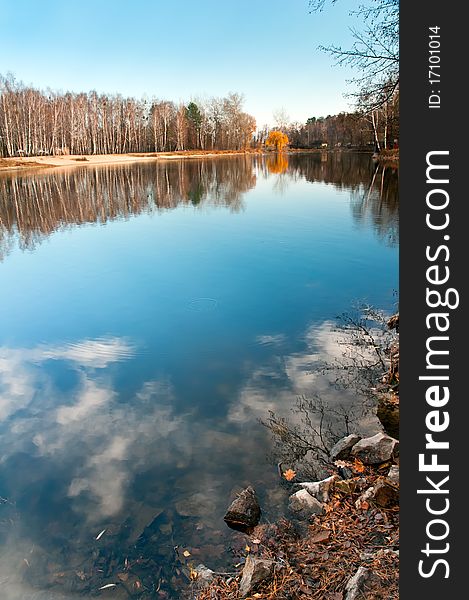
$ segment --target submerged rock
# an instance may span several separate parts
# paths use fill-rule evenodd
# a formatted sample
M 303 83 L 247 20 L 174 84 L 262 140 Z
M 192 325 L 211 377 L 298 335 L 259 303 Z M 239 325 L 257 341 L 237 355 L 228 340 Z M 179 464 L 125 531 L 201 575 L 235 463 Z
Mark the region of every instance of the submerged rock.
M 341 439 L 334 445 L 329 454 L 331 461 L 347 459 L 350 455 L 351 449 L 361 438 L 359 435 L 351 434 Z
M 212 581 L 214 577 L 214 572 L 203 564 L 201 563 L 197 565 L 193 571 L 196 576 L 194 582 L 195 588 L 199 591 L 208 586 Z
M 245 597 L 251 594 L 259 584 L 268 579 L 272 576 L 274 564 L 272 560 L 254 558 L 253 556 L 248 556 L 244 567 L 239 589 L 240 597 Z
M 250 485 L 248 488 L 244 489 L 230 505 L 224 517 L 224 520 L 228 526 L 234 529 L 245 531 L 256 526 L 260 520 L 261 510 L 254 490 Z
M 304 518 L 307 518 L 316 514 L 324 514 L 324 505 L 309 493 L 306 489 L 302 489 L 290 496 L 289 501 L 289 509 L 293 512 Z
M 384 433 L 380 432 L 373 436 L 362 439 L 355 444 L 351 450 L 351 454 L 354 458 L 358 458 L 365 464 L 370 465 L 383 463 L 393 458 L 397 453 L 399 445 L 399 441 Z

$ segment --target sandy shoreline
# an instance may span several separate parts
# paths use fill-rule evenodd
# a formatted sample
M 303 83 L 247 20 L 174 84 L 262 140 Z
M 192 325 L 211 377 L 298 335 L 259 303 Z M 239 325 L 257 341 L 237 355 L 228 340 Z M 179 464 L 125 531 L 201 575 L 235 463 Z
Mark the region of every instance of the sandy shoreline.
M 202 151 L 186 151 L 151 153 L 112 154 L 102 155 L 84 155 L 16 157 L 8 158 L 0 158 L 0 171 L 9 171 L 35 168 L 49 168 L 83 166 L 110 165 L 119 164 L 173 159 L 190 158 L 202 158 L 224 156 L 252 154 L 256 154 L 261 152 L 256 150 L 246 151 Z

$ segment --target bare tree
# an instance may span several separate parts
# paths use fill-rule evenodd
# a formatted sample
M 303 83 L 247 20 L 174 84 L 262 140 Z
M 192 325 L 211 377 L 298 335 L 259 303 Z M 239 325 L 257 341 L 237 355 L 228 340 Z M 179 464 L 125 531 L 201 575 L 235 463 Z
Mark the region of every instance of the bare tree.
M 95 90 L 88 93 L 58 93 L 51 90 L 41 91 L 18 82 L 11 73 L 0 77 L 0 156 L 15 156 L 53 154 L 99 154 L 197 149 L 242 149 L 251 146 L 256 125 L 253 117 L 242 110 L 243 96 L 234 92 L 223 98 L 192 101 L 188 104 L 182 102 L 177 106 L 169 100 L 155 100 L 151 103 L 145 99 L 125 98 L 119 95 L 98 94 Z
M 391 101 L 398 89 L 399 83 L 399 0 L 372 0 L 372 5 L 360 5 L 357 10 L 351 12 L 361 20 L 363 25 L 363 29 L 351 29 L 354 41 L 350 48 L 343 48 L 334 44 L 320 48 L 336 58 L 337 64 L 347 64 L 356 68 L 361 74 L 352 80 L 359 90 L 351 95 L 356 97 L 363 106 L 369 110 L 383 106 L 387 102 Z M 322 10 L 327 0 L 309 0 L 312 11 Z M 330 1 L 335 4 L 336 0 Z

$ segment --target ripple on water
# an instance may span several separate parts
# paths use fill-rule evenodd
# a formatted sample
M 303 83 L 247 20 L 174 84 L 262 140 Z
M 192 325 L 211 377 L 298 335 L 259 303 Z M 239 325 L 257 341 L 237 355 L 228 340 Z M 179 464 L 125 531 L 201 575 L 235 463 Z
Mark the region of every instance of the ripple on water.
M 206 313 L 214 311 L 218 308 L 218 300 L 211 298 L 197 298 L 190 301 L 187 305 L 187 309 L 195 312 L 202 313 Z

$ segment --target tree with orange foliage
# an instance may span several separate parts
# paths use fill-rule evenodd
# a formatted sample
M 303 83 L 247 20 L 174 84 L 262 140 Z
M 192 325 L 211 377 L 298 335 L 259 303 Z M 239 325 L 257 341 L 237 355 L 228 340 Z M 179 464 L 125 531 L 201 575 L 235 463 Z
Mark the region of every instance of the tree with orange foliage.
M 282 132 L 277 130 L 272 130 L 269 134 L 265 144 L 270 147 L 274 147 L 276 151 L 281 152 L 284 148 L 289 142 L 287 135 Z

